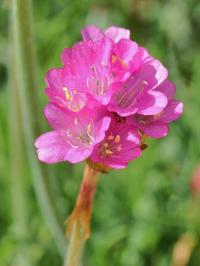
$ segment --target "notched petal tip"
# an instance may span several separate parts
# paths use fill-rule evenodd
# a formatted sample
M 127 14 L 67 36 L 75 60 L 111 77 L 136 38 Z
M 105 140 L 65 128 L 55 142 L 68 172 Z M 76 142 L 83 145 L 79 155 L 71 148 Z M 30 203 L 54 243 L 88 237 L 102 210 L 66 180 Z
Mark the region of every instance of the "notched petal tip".
M 81 29 L 81 33 L 84 41 L 88 41 L 92 40 L 93 41 L 97 41 L 104 37 L 104 33 L 102 32 L 100 28 L 99 28 L 95 25 L 90 25 L 86 26 L 87 27 Z
M 177 102 L 177 106 L 175 108 L 175 112 L 180 115 L 182 115 L 184 108 L 184 106 L 182 102 L 176 101 Z

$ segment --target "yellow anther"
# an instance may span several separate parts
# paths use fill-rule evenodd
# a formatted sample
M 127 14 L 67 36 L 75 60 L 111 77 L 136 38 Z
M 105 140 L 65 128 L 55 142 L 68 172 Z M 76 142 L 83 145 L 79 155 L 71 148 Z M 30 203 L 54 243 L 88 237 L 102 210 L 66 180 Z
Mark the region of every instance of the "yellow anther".
M 108 143 L 104 143 L 104 147 L 107 148 L 108 147 Z
M 109 137 L 108 135 L 108 140 L 113 140 L 114 138 L 113 134 L 112 136 L 111 134 Z
M 116 135 L 115 140 L 114 139 L 115 143 L 119 143 L 121 139 L 120 135 Z
M 163 111 L 161 111 L 161 112 L 153 116 L 155 119 L 159 119 L 163 113 Z
M 144 81 L 141 82 L 145 85 L 149 84 L 148 83 L 148 82 L 144 80 Z
M 113 64 L 117 61 L 118 57 L 113 55 L 112 58 L 112 62 Z
M 112 62 L 113 64 L 117 62 L 115 61 L 119 61 L 123 68 L 124 67 L 128 67 L 127 63 L 122 59 L 118 56 L 114 55 L 112 57 Z
M 72 101 L 73 97 L 72 96 L 69 92 L 69 91 L 67 87 L 63 87 L 63 91 L 65 92 L 65 96 L 67 100 Z
M 105 152 L 108 156 L 109 155 L 113 154 L 113 153 L 110 149 L 106 149 Z

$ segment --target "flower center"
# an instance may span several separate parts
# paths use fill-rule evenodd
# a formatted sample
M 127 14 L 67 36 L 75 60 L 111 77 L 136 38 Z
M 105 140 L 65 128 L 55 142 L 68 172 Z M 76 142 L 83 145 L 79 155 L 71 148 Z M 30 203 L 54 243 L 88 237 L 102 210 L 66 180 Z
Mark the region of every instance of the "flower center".
M 143 125 L 147 124 L 150 118 L 151 120 L 152 116 L 150 116 L 146 115 L 146 116 L 138 114 L 135 114 L 135 118 L 138 123 L 138 124 Z
M 81 110 L 85 103 L 85 96 L 81 93 L 78 92 L 77 89 L 68 89 L 67 87 L 63 87 L 63 89 L 67 102 L 64 102 L 64 104 L 66 104 L 68 108 L 74 112 L 77 112 Z M 63 100 L 59 98 L 61 101 Z
M 126 84 L 124 85 L 122 90 L 119 91 L 116 98 L 118 105 L 119 106 L 123 108 L 134 106 L 137 100 L 144 91 L 145 87 L 148 83 L 145 81 L 135 81 L 134 84 Z
M 106 158 L 111 157 L 114 153 L 119 152 L 120 152 L 122 148 L 120 142 L 121 144 L 121 138 L 119 134 L 118 134 L 115 136 L 111 133 L 106 139 L 104 143 L 102 143 L 100 150 L 100 158 Z
M 74 100 L 73 99 L 73 94 L 71 93 L 70 92 L 68 88 L 67 87 L 63 87 L 63 90 L 65 94 L 66 99 L 70 101 Z M 77 90 L 75 89 L 73 91 L 75 95 L 77 92 Z
M 135 118 L 138 123 L 138 124 L 143 125 L 144 125 L 159 119 L 163 113 L 163 111 L 155 115 L 145 115 L 135 114 Z
M 87 78 L 87 87 L 94 93 L 98 96 L 100 96 L 106 93 L 109 87 L 111 82 L 110 83 L 110 79 L 108 75 L 108 74 L 103 75 L 99 73 L 100 72 L 96 69 L 95 65 L 92 65 L 90 69 L 90 73 L 91 73 L 90 77 Z
M 116 55 L 113 55 L 112 58 L 112 63 L 115 64 L 117 62 L 119 62 L 122 67 L 127 68 L 128 66 L 128 65 L 123 59 Z
M 69 129 L 66 131 L 68 139 L 68 143 L 73 147 L 76 148 L 82 146 L 82 145 L 88 148 L 89 147 L 93 144 L 94 140 L 93 133 L 93 127 L 92 123 L 89 123 L 85 125 L 82 125 L 78 119 L 79 118 L 75 118 L 74 121 L 74 125 L 75 125 L 72 130 L 70 129 Z

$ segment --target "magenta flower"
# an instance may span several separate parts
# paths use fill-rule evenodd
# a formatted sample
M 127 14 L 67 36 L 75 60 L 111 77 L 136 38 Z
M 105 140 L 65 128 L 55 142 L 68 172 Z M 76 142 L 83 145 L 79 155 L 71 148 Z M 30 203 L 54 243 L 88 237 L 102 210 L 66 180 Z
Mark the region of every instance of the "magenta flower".
M 63 67 L 49 70 L 46 76 L 46 92 L 51 102 L 45 109 L 45 115 L 53 130 L 40 136 L 35 143 L 39 159 L 47 163 L 53 163 L 64 161 L 75 163 L 86 160 L 93 166 L 100 165 L 100 171 L 104 166 L 110 168 L 125 168 L 129 162 L 142 155 L 143 136 L 147 135 L 153 138 L 159 138 L 167 135 L 169 128 L 169 123 L 179 118 L 183 111 L 183 105 L 180 101 L 174 100 L 175 86 L 168 78 L 168 71 L 158 60 L 154 58 L 142 47 L 130 39 L 130 34 L 129 30 L 112 26 L 104 31 L 95 26 L 88 26 L 82 30 L 83 41 L 76 44 L 71 48 L 65 48 L 61 56 Z
M 179 101 L 175 100 L 173 100 L 173 97 L 175 93 L 175 85 L 171 82 L 167 80 L 166 79 L 158 88 L 158 90 L 162 92 L 166 95 L 168 102 L 167 106 L 160 112 L 154 115 L 144 115 L 136 114 L 132 116 L 131 115 L 128 119 L 131 125 L 136 127 L 143 133 L 153 138 L 159 138 L 164 137 L 168 134 L 169 128 L 168 124 L 173 121 L 178 119 L 181 115 L 183 111 L 183 103 Z

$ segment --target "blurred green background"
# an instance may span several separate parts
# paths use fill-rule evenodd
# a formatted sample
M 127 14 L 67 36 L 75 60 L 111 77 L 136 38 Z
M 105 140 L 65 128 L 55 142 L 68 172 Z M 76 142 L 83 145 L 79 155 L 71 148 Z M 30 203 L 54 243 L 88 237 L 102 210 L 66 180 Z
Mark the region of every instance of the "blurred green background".
M 42 113 L 42 108 L 48 102 L 44 92 L 44 75 L 49 68 L 61 66 L 60 55 L 63 48 L 68 47 L 80 39 L 80 28 L 88 24 L 95 24 L 105 28 L 113 24 L 130 29 L 134 40 L 145 47 L 169 69 L 170 77 L 177 85 L 177 98 L 184 102 L 185 109 L 183 117 L 171 126 L 170 134 L 164 139 L 148 141 L 149 147 L 144 153 L 142 157 L 131 163 L 127 169 L 113 172 L 102 176 L 97 190 L 92 221 L 92 235 L 86 246 L 84 262 L 84 266 L 200 266 L 200 201 L 198 195 L 191 190 L 191 178 L 195 169 L 200 163 L 200 4 L 199 0 L 100 0 L 75 0 L 71 1 L 55 0 L 33 0 L 33 24 L 37 58 L 38 84 L 32 91 L 37 96 L 39 128 L 36 135 L 49 129 Z M 9 82 L 12 42 L 9 32 L 9 15 L 12 1 L 0 1 L 0 266 L 11 266 L 61 266 L 63 260 L 62 255 L 65 248 L 62 236 L 65 230 L 64 221 L 73 208 L 80 185 L 84 164 L 74 166 L 64 163 L 46 166 L 43 178 L 48 197 L 40 189 L 40 181 L 28 159 L 24 140 L 26 137 L 22 125 L 26 123 L 21 115 L 13 107 L 16 103 L 15 84 Z M 52 214 L 59 213 L 53 221 Z M 53 210 L 47 211 L 50 205 Z

